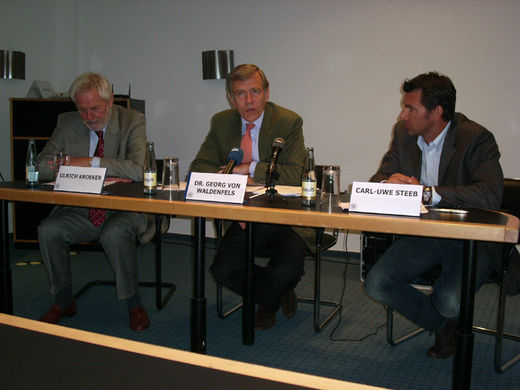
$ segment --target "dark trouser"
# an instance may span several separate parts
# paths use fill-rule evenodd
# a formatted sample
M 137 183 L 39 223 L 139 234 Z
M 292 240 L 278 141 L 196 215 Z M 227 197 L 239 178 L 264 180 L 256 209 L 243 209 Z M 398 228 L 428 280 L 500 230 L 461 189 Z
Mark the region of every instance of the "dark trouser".
M 295 233 L 290 227 L 282 225 L 260 224 L 254 224 L 255 255 L 269 257 L 267 267 L 255 265 L 255 302 L 263 307 L 267 312 L 276 312 L 279 308 L 281 295 L 294 289 L 304 272 L 304 259 L 307 252 L 306 246 L 302 238 Z M 238 294 L 243 295 L 245 276 L 245 231 L 235 221 L 226 232 L 218 249 L 211 270 L 216 280 Z
M 437 332 L 441 331 L 448 319 L 458 319 L 460 307 L 461 278 L 463 255 L 463 242 L 459 240 L 442 239 L 406 236 L 397 240 L 383 255 L 370 270 L 365 285 L 365 290 L 370 297 L 396 310 L 418 325 L 428 330 Z M 413 279 L 437 265 L 442 267 L 441 273 L 434 285 L 432 294 L 426 295 L 409 284 Z M 494 261 L 484 248 L 479 253 L 480 245 L 476 252 L 478 257 L 475 287 L 476 291 L 488 279 L 494 269 Z

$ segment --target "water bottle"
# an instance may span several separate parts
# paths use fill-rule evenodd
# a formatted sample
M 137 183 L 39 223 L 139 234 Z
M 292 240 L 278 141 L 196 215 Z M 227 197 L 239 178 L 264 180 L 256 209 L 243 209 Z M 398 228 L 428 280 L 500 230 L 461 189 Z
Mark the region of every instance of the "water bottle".
M 306 155 L 303 175 L 302 178 L 302 205 L 305 207 L 313 207 L 316 203 L 316 197 L 317 183 L 315 171 L 314 155 L 314 151 L 313 147 L 308 147 L 306 150 Z
M 151 195 L 155 194 L 157 189 L 157 167 L 154 149 L 154 142 L 148 142 L 147 147 L 145 159 L 143 168 L 144 172 L 143 180 L 144 194 Z
M 25 181 L 27 186 L 33 187 L 38 185 L 39 177 L 39 172 L 37 167 L 36 158 L 37 154 L 35 140 L 30 138 L 29 142 L 27 152 L 25 168 Z

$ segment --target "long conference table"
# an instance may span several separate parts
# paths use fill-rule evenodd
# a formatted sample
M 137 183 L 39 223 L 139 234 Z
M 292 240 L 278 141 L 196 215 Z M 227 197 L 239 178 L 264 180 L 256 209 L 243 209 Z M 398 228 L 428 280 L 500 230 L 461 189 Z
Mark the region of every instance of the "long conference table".
M 53 191 L 53 187 L 41 185 L 38 189 L 27 188 L 23 182 L 0 183 L 1 242 L 0 265 L 0 312 L 13 314 L 12 279 L 9 261 L 8 202 L 18 201 L 93 208 L 100 208 L 189 217 L 194 219 L 194 249 L 191 309 L 191 352 L 206 353 L 205 242 L 205 227 L 207 218 L 246 221 L 246 263 L 248 271 L 243 313 L 243 344 L 254 344 L 254 276 L 253 271 L 254 253 L 252 243 L 254 239 L 254 223 L 267 223 L 350 230 L 457 239 L 464 240 L 461 309 L 459 320 L 460 330 L 457 335 L 457 349 L 454 359 L 452 389 L 470 389 L 471 377 L 474 337 L 472 332 L 475 286 L 477 241 L 488 241 L 513 244 L 517 242 L 520 223 L 518 218 L 504 213 L 482 210 L 470 210 L 465 214 L 438 212 L 430 212 L 419 217 L 410 217 L 342 212 L 339 208 L 321 210 L 319 203 L 314 209 L 302 208 L 300 198 L 282 199 L 278 197 L 258 197 L 248 200 L 242 205 L 207 202 L 185 201 L 182 192 L 177 192 L 171 200 L 160 192 L 152 196 L 144 196 L 141 183 L 124 183 L 109 185 L 101 195 Z

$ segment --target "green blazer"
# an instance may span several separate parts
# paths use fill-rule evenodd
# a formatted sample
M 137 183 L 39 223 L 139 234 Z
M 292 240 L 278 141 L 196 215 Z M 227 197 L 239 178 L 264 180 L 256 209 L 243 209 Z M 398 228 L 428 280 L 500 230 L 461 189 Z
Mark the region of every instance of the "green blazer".
M 260 161 L 256 165 L 253 180 L 258 183 L 265 183 L 267 170 L 272 151 L 272 144 L 275 138 L 282 137 L 285 141 L 284 148 L 278 159 L 277 170 L 280 176 L 276 184 L 297 186 L 301 185 L 301 178 L 303 170 L 305 155 L 305 148 L 302 127 L 303 119 L 295 113 L 271 102 L 267 102 L 265 109 L 262 124 L 259 134 L 258 148 Z M 230 150 L 235 147 L 240 147 L 242 135 L 241 124 L 241 117 L 236 109 L 230 109 L 215 114 L 212 118 L 209 132 L 190 166 L 190 172 L 209 172 L 214 173 L 220 170 L 221 166 L 225 165 Z M 303 238 L 310 251 L 314 254 L 315 248 L 315 230 L 310 228 L 292 227 Z

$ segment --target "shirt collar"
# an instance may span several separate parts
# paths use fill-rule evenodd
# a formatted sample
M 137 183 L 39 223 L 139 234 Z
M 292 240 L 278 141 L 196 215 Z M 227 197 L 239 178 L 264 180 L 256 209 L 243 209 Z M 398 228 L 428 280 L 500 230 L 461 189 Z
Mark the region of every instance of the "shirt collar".
M 445 127 L 441 133 L 431 142 L 428 144 L 421 135 L 417 138 L 417 143 L 421 150 L 428 149 L 435 149 L 443 145 L 447 132 L 451 124 L 451 120 Z
M 259 131 L 261 127 L 265 111 L 265 109 L 260 116 L 253 122 L 251 122 L 255 124 L 255 126 L 250 133 L 254 134 L 258 134 Z M 242 130 L 242 135 L 245 134 L 246 128 L 246 124 L 250 123 L 252 123 L 247 121 L 242 117 L 241 116 Z

